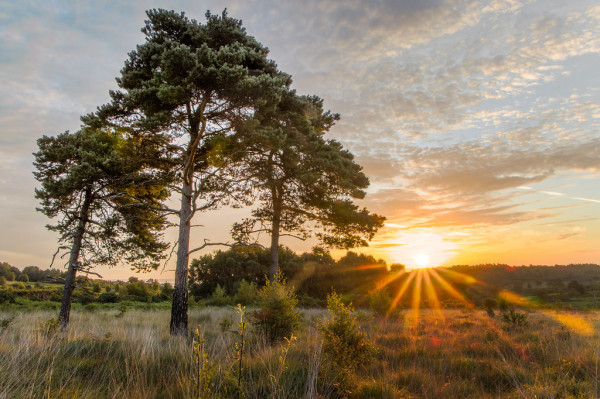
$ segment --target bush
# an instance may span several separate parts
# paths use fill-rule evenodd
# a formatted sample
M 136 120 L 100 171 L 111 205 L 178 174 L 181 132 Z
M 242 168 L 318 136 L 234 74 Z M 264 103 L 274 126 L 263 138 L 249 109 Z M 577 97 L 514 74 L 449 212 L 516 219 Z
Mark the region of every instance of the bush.
M 91 293 L 87 291 L 83 291 L 85 292 L 78 293 L 73 295 L 74 302 L 75 301 L 80 303 L 84 306 L 93 302 L 96 300 L 95 296 Z
M 115 303 L 119 301 L 119 298 L 117 294 L 113 292 L 107 292 L 100 294 L 97 299 L 98 302 L 103 303 Z
M 7 287 L 7 281 L 5 277 L 4 276 L 0 276 L 0 286 L 3 287 Z
M 357 318 L 351 305 L 345 305 L 342 300 L 341 296 L 334 292 L 328 296 L 327 300 L 328 310 L 332 318 L 329 320 L 320 320 L 317 326 L 324 339 L 323 350 L 333 361 L 335 365 L 348 372 L 353 371 L 359 364 L 365 364 L 369 362 L 374 351 L 374 347 L 365 332 L 361 331 L 358 325 Z
M 238 303 L 245 306 L 252 305 L 256 301 L 257 297 L 257 286 L 255 282 L 248 282 L 244 279 L 242 279 L 237 290 L 236 294 L 234 298 L 235 303 Z
M 14 303 L 15 301 L 15 295 L 7 290 L 1 290 L 0 293 L 0 304 L 7 303 Z
M 279 272 L 274 281 L 267 281 L 267 284 L 258 291 L 257 303 L 259 310 L 251 314 L 251 319 L 260 330 L 264 332 L 268 339 L 272 342 L 278 341 L 291 336 L 292 332 L 301 325 L 301 314 L 297 309 L 298 300 L 295 294 L 287 287 L 286 282 Z
M 160 288 L 160 291 L 161 299 L 166 301 L 170 301 L 172 298 L 174 290 L 172 285 L 170 283 L 166 282 L 167 283 L 162 284 Z
M 377 315 L 383 317 L 387 315 L 391 308 L 392 300 L 386 288 L 384 288 L 377 290 L 373 292 L 369 295 L 369 308 Z
M 18 276 L 17 281 L 22 282 L 29 282 L 29 276 L 26 274 L 23 273 Z
M 225 289 L 221 285 L 217 285 L 211 297 L 206 301 L 207 305 L 218 306 L 226 306 L 233 305 L 233 299 L 227 295 Z

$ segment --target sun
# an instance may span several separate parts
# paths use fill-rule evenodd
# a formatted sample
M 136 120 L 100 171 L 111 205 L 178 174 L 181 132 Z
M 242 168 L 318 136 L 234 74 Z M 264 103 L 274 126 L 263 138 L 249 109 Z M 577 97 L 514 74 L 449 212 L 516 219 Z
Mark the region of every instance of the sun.
M 415 258 L 415 260 L 418 266 L 422 268 L 427 267 L 429 264 L 429 256 L 423 253 L 419 253 Z

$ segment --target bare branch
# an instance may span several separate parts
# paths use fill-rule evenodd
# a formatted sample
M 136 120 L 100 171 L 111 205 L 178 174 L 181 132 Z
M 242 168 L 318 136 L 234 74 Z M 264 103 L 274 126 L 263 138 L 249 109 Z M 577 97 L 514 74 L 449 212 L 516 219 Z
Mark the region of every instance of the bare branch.
M 232 243 L 211 243 L 206 239 L 205 238 L 205 243 L 201 246 L 188 251 L 188 255 L 201 250 L 209 246 L 226 246 L 232 248 L 239 246 L 244 246 L 249 247 L 256 246 L 260 247 L 264 249 L 265 248 L 263 245 L 256 243 L 247 243 L 239 241 Z
M 173 244 L 173 246 L 169 254 L 169 255 L 165 261 L 164 266 L 163 264 L 163 268 L 161 272 L 161 273 L 165 271 L 165 268 L 167 264 L 170 260 L 175 250 L 178 245 L 178 240 L 176 240 Z
M 285 234 L 281 234 L 278 236 L 282 237 L 286 236 L 291 237 L 304 241 L 308 238 L 307 237 L 303 237 L 295 235 L 288 233 L 283 233 Z
M 52 258 L 52 260 L 49 266 L 47 267 L 52 268 L 54 262 L 56 257 L 60 251 L 60 250 L 64 249 L 68 249 L 68 247 L 66 246 L 59 246 L 54 254 Z M 62 256 L 61 257 L 62 259 Z
M 78 269 L 79 272 L 88 274 L 92 274 L 97 276 L 102 279 L 103 278 L 100 274 L 86 270 L 82 270 Z

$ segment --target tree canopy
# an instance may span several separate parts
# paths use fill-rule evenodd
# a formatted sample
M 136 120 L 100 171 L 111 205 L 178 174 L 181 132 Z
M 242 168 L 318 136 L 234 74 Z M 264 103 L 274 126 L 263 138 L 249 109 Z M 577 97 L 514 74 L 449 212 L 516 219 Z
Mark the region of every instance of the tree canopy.
M 233 228 L 234 237 L 246 241 L 252 233 L 268 232 L 271 236 L 271 263 L 269 274 L 272 279 L 277 274 L 279 241 L 280 235 L 291 235 L 303 239 L 311 235 L 311 230 L 325 245 L 345 249 L 365 245 L 383 223 L 384 218 L 354 204 L 352 200 L 363 198 L 369 183 L 360 166 L 354 162 L 352 154 L 343 148 L 341 143 L 323 136 L 340 116 L 323 110 L 323 100 L 316 96 L 299 96 L 293 91 L 286 91 L 277 106 L 262 110 L 241 129 L 243 142 L 247 148 L 243 162 L 246 175 L 251 176 L 252 186 L 261 204 L 252 211 L 253 218 L 237 224 Z M 307 224 L 311 229 L 304 229 Z
M 150 10 L 143 32 L 147 40 L 131 52 L 117 80 L 120 89 L 110 92 L 112 101 L 83 120 L 94 125 L 109 123 L 128 128 L 131 135 L 159 143 L 169 150 L 169 156 L 164 158 L 164 167 L 174 171 L 179 182 L 170 189 L 181 196 L 181 208 L 167 210 L 179 218 L 179 236 L 177 244 L 177 260 L 171 324 L 171 334 L 187 335 L 187 273 L 190 250 L 190 232 L 191 220 L 197 212 L 214 208 L 235 196 L 242 188 L 238 186 L 239 180 L 228 166 L 227 158 L 222 155 L 229 152 L 227 139 L 244 120 L 251 116 L 258 106 L 267 107 L 278 102 L 282 91 L 291 83 L 290 77 L 278 70 L 276 64 L 267 58 L 268 50 L 245 32 L 240 21 L 229 17 L 225 11 L 220 15 L 206 14 L 206 23 L 188 19 L 184 13 L 162 10 Z
M 70 254 L 63 301 L 60 317 L 65 327 L 68 323 L 73 288 L 77 271 L 88 271 L 95 264 L 115 264 L 124 260 L 137 269 L 147 269 L 156 267 L 167 245 L 161 241 L 161 232 L 167 220 L 157 211 L 159 203 L 167 196 L 166 181 L 163 176 L 144 166 L 141 147 L 131 140 L 125 140 L 119 132 L 100 130 L 87 127 L 73 134 L 66 132 L 54 137 L 44 136 L 38 140 L 39 151 L 35 155 L 35 177 L 41 184 L 41 188 L 36 190 L 36 196 L 42 205 L 37 210 L 56 221 L 47 228 L 60 234 L 57 254 L 66 249 Z

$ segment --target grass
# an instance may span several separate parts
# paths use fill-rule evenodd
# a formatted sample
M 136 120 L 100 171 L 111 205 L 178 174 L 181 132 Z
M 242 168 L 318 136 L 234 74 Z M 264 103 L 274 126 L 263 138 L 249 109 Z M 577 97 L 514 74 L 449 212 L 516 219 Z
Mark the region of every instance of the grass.
M 502 321 L 501 317 L 489 318 L 485 312 L 448 309 L 438 312 L 422 310 L 417 320 L 411 310 L 387 319 L 377 318 L 366 312 L 359 312 L 359 324 L 377 348 L 371 362 L 362 365 L 351 375 L 341 375 L 322 350 L 323 342 L 314 322 L 328 315 L 325 310 L 303 310 L 303 328 L 295 334 L 297 339 L 291 346 L 284 342 L 274 345 L 249 325 L 241 379 L 242 393 L 247 398 L 324 398 L 333 397 L 376 398 L 593 398 L 599 395 L 600 312 L 540 311 L 528 314 L 526 326 L 514 327 Z M 161 308 L 151 310 L 131 309 L 122 314 L 118 309 L 74 310 L 69 332 L 53 332 L 49 320 L 57 315 L 55 311 L 39 310 L 27 312 L 0 309 L 0 320 L 6 320 L 0 333 L 0 398 L 197 398 L 197 374 L 192 338 L 173 338 L 168 335 L 169 311 Z M 190 327 L 198 327 L 208 361 L 200 376 L 209 382 L 210 397 L 238 398 L 237 380 L 239 363 L 234 343 L 240 338 L 221 326 L 238 319 L 234 308 L 208 308 L 190 310 Z M 278 378 L 275 393 L 273 382 L 274 375 Z

